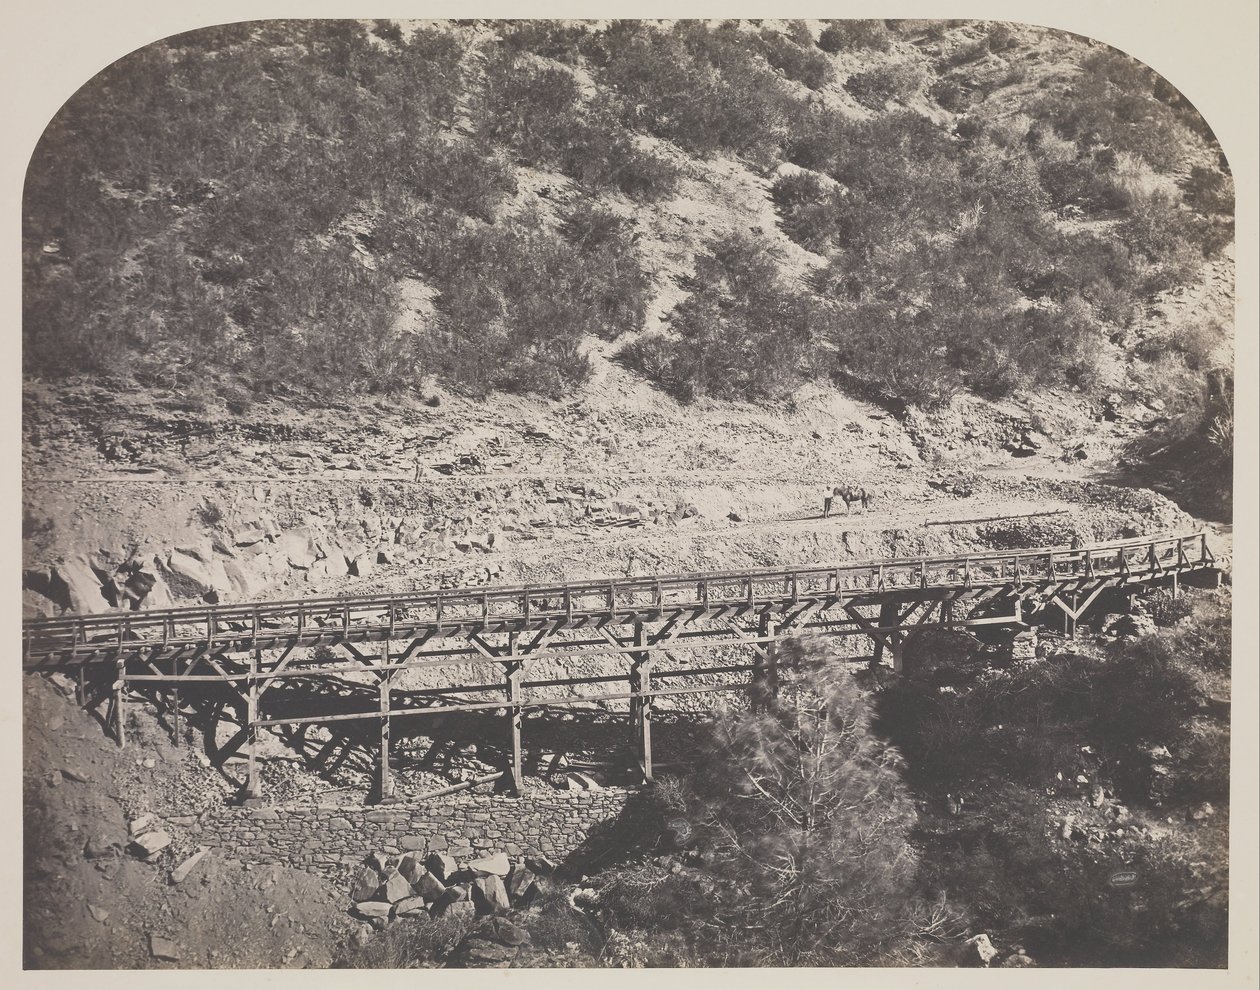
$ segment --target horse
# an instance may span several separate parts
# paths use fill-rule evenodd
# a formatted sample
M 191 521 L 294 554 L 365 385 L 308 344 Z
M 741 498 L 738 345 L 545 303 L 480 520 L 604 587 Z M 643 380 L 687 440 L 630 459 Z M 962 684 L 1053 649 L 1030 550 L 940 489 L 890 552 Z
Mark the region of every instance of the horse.
M 874 495 L 863 487 L 847 485 L 835 486 L 829 495 L 825 496 L 823 517 L 827 518 L 830 514 L 834 498 L 838 497 L 846 504 L 846 515 L 850 513 L 852 504 L 858 502 L 864 510 L 868 510 Z

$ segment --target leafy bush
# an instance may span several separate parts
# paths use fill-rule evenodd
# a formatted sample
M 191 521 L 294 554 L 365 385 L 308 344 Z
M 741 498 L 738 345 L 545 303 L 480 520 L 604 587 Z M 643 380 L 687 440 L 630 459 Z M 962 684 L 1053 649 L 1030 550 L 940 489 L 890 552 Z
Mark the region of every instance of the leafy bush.
M 771 196 L 781 214 L 783 230 L 793 241 L 816 253 L 826 253 L 839 234 L 839 208 L 843 198 L 837 190 L 825 187 L 817 176 L 809 173 L 797 173 L 780 177 L 771 188 Z
M 941 108 L 954 113 L 965 113 L 971 104 L 968 92 L 955 80 L 948 78 L 940 78 L 931 84 L 928 89 L 928 93 L 937 103 Z
M 896 65 L 884 65 L 850 76 L 844 84 L 844 88 L 863 106 L 873 110 L 882 110 L 890 99 L 906 100 L 920 92 L 927 82 L 927 70 L 919 63 L 903 63 Z
M 707 156 L 723 151 L 739 153 L 761 162 L 768 162 L 781 142 L 780 123 L 795 100 L 780 78 L 753 54 L 750 41 L 735 29 L 720 27 L 712 30 L 701 22 L 681 21 L 668 33 L 637 22 L 617 22 L 599 35 L 593 61 L 600 65 L 600 77 L 616 90 L 632 113 L 631 120 L 695 154 Z
M 1193 209 L 1205 215 L 1217 214 L 1231 218 L 1234 213 L 1234 191 L 1232 178 L 1220 171 L 1193 165 L 1181 184 L 1185 203 Z
M 1216 675 L 1229 668 L 1230 636 L 1228 619 L 1219 615 L 1188 621 L 1161 634 L 1145 636 L 1125 646 L 1113 660 L 1096 685 L 1095 696 L 1100 716 L 1100 726 L 1111 740 L 1123 745 L 1154 744 L 1172 746 L 1184 738 L 1189 724 L 1209 694 Z
M 403 40 L 402 30 L 396 22 L 388 19 L 378 19 L 374 21 L 371 33 L 383 41 L 393 44 L 401 44 Z
M 863 19 L 828 22 L 821 32 L 817 43 L 822 50 L 831 53 L 836 53 L 842 50 L 870 48 L 880 51 L 888 51 L 892 43 L 892 36 L 883 20 Z
M 1138 848 L 1135 856 L 1095 852 L 1056 840 L 1036 792 L 1008 784 L 995 789 L 984 798 L 985 814 L 969 827 L 963 842 L 955 831 L 929 837 L 922 858 L 922 881 L 929 890 L 948 890 L 952 901 L 966 907 L 975 928 L 1020 931 L 1035 957 L 1053 959 L 1058 966 L 1223 966 L 1225 961 L 1227 905 L 1223 876 L 1204 877 L 1202 857 L 1213 858 L 1214 852 L 1166 840 Z M 1107 879 L 1117 869 L 1135 869 L 1140 881 L 1134 888 L 1114 888 Z
M 842 381 L 856 380 L 872 387 L 877 398 L 888 403 L 912 403 L 924 409 L 931 409 L 945 404 L 962 389 L 962 377 L 948 363 L 945 345 L 937 335 L 940 328 L 930 322 L 930 317 L 910 309 L 894 309 L 881 304 L 871 303 L 841 308 L 832 312 L 830 333 L 835 346 L 836 370 Z
M 685 401 L 700 393 L 744 400 L 782 396 L 800 381 L 812 348 L 813 305 L 804 294 L 784 282 L 773 257 L 763 243 L 737 234 L 713 240 L 706 253 L 697 257 L 695 277 L 687 283 L 692 293 L 676 306 L 668 319 L 676 338 L 647 335 L 622 349 L 621 358 Z
M 1013 47 L 1018 43 L 1011 28 L 1008 24 L 998 22 L 989 28 L 987 39 L 988 48 L 991 52 L 998 53 Z
M 574 65 L 579 61 L 581 44 L 586 40 L 589 32 L 581 25 L 548 19 L 528 18 L 509 22 L 502 32 L 503 43 L 509 51 L 520 53 L 527 52 Z
M 1158 169 L 1169 170 L 1175 166 L 1177 157 L 1186 137 L 1186 128 L 1177 112 L 1155 96 L 1155 73 L 1126 54 L 1113 49 L 1102 49 L 1083 59 L 1081 73 L 1067 93 L 1044 96 L 1036 114 L 1050 120 L 1061 134 L 1076 141 L 1081 147 L 1104 146 L 1137 154 Z
M 783 72 L 786 77 L 800 82 L 811 89 L 820 90 L 831 80 L 833 73 L 831 60 L 811 47 L 806 47 L 775 32 L 764 30 L 760 34 L 762 52 L 769 64 Z
M 483 139 L 508 144 L 529 163 L 553 166 L 588 187 L 614 187 L 639 198 L 657 198 L 671 192 L 675 178 L 674 169 L 658 156 L 644 150 L 618 125 L 618 108 L 608 105 L 585 106 L 575 77 L 566 70 L 536 66 L 507 53 L 488 62 L 478 105 Z

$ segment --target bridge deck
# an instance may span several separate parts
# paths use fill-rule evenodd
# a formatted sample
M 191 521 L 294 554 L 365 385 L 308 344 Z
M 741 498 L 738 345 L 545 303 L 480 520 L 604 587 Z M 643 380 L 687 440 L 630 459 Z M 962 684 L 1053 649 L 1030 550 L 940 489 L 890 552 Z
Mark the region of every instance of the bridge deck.
M 28 670 L 116 662 L 120 655 L 228 654 L 264 650 L 566 628 L 576 629 L 628 625 L 677 611 L 719 616 L 781 610 L 801 601 L 830 597 L 838 604 L 868 605 L 901 600 L 938 598 L 962 589 L 1043 588 L 1084 579 L 1135 583 L 1215 566 L 1204 533 L 1117 541 L 1077 549 L 1053 548 L 932 557 L 858 561 L 827 567 L 772 568 L 485 588 L 424 591 L 406 595 L 372 595 L 199 606 L 30 620 L 23 623 L 23 667 Z
M 653 705 L 661 697 L 739 690 L 761 705 L 778 690 L 778 639 L 792 631 L 819 627 L 831 635 L 870 637 L 876 664 L 886 652 L 900 671 L 903 645 L 919 630 L 1023 623 L 1025 606 L 1038 614 L 1050 604 L 1062 614 L 1067 632 L 1107 588 L 1179 579 L 1216 567 L 1204 533 L 1116 541 L 1092 546 L 852 562 L 828 567 L 769 568 L 380 596 L 354 596 L 58 617 L 24 622 L 24 670 L 75 669 L 81 702 L 93 708 L 108 696 L 114 735 L 124 745 L 128 690 L 138 687 L 168 692 L 175 738 L 179 738 L 180 686 L 194 688 L 213 727 L 228 705 L 238 708 L 236 736 L 217 750 L 221 765 L 241 746 L 248 745 L 244 795 L 260 797 L 263 787 L 254 752 L 260 729 L 375 720 L 379 727 L 379 798 L 391 798 L 391 724 L 447 713 L 502 712 L 506 718 L 507 775 L 518 790 L 522 772 L 521 714 L 528 708 L 628 701 L 636 758 L 644 779 L 652 777 L 651 728 Z M 404 690 L 398 675 L 417 667 L 489 667 L 492 683 L 477 683 L 478 676 L 452 672 L 445 687 Z M 595 658 L 624 666 L 619 674 L 594 673 L 581 662 Z M 540 660 L 554 660 L 563 676 L 540 676 Z M 717 664 L 679 657 L 717 649 Z M 700 676 L 700 686 L 673 686 L 674 679 Z M 498 696 L 489 701 L 467 699 L 486 691 Z

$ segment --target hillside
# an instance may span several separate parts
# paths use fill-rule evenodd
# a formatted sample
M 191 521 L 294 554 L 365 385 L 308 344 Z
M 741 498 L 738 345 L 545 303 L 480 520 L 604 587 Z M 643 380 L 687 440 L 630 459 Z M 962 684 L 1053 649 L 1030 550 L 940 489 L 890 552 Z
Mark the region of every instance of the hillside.
M 31 162 L 23 208 L 23 616 L 790 565 L 1052 545 L 1206 528 L 1227 583 L 1231 559 L 1234 257 L 1232 177 L 1208 126 L 1168 82 L 1113 49 L 1063 32 L 993 21 L 729 22 L 262 21 L 199 30 L 138 50 L 84 85 L 49 126 Z M 1049 629 L 1029 663 L 949 653 L 903 683 L 857 674 L 874 746 L 892 747 L 917 868 L 890 902 L 889 940 L 824 962 L 947 963 L 964 934 L 992 933 L 1004 966 L 1042 965 L 1224 965 L 1228 901 L 1229 591 L 1137 600 L 1116 598 L 1071 643 Z M 36 967 L 440 965 L 470 924 L 352 923 L 344 896 L 369 847 L 317 875 L 221 847 L 214 829 L 239 792 L 241 756 L 211 764 L 237 727 L 191 696 L 181 739 L 157 693 L 131 692 L 128 748 L 114 745 L 57 674 L 24 685 L 27 964 Z M 745 965 L 804 958 L 714 931 L 710 898 L 741 896 L 742 875 L 725 888 L 705 850 L 608 852 L 585 842 L 544 902 L 515 917 L 535 940 L 518 965 Z M 345 723 L 307 735 L 264 732 L 260 755 L 268 799 L 369 815 L 376 743 Z M 479 712 L 469 720 L 396 726 L 397 792 L 405 805 L 503 767 Z M 531 715 L 526 757 L 564 754 L 614 790 L 626 781 L 624 703 Z M 740 717 L 705 695 L 661 699 L 655 746 L 663 769 L 692 761 L 710 709 Z M 1131 914 L 1127 892 L 1095 895 L 1105 871 L 1136 861 L 1162 879 Z M 534 662 L 531 678 L 625 677 L 618 660 Z M 140 861 L 127 830 L 148 813 L 175 838 L 158 860 Z M 871 505 L 823 517 L 823 495 L 845 482 L 866 488 Z M 193 879 L 176 883 L 168 870 L 213 841 Z M 547 799 L 565 784 L 531 772 L 524 791 Z M 433 688 L 441 672 L 410 670 L 398 689 Z M 154 952 L 151 936 L 180 943 L 179 961 Z M 856 660 L 867 640 L 853 636 L 834 658 Z M 355 671 L 335 690 L 351 693 L 375 676 Z
M 1042 28 L 971 22 L 772 22 L 359 24 L 355 22 L 269 22 L 196 31 L 132 54 L 83 87 L 50 125 L 31 163 L 24 207 L 26 376 L 56 382 L 87 373 L 181 393 L 196 416 L 223 405 L 237 415 L 266 395 L 299 409 L 371 395 L 581 397 L 598 389 L 611 363 L 630 370 L 652 402 L 710 396 L 783 406 L 808 382 L 888 406 L 939 409 L 960 395 L 1028 400 L 1060 388 L 1096 401 L 1111 394 L 1152 404 L 1162 419 L 1137 461 L 1172 443 L 1184 455 L 1214 456 L 1232 425 L 1232 183 L 1209 128 L 1166 82 L 1108 48 Z

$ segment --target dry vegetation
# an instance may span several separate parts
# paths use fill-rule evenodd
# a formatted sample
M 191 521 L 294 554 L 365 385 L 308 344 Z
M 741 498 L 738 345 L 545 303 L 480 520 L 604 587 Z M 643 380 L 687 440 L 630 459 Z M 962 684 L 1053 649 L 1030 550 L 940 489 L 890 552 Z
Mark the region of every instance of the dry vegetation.
M 1207 314 L 1164 324 L 1164 301 L 1202 286 L 1232 252 L 1234 183 L 1208 126 L 1168 83 L 1117 51 L 1051 32 L 996 23 L 865 20 L 838 22 L 453 23 L 445 29 L 347 21 L 256 22 L 191 32 L 128 55 L 82 88 L 51 124 L 33 158 L 24 199 L 24 373 L 54 384 L 87 376 L 105 392 L 175 389 L 179 413 L 238 420 L 264 395 L 334 413 L 365 392 L 421 395 L 465 415 L 467 399 L 507 391 L 570 400 L 610 354 L 626 375 L 688 403 L 712 397 L 786 409 L 801 386 L 822 382 L 894 410 L 943 410 L 953 399 L 1070 392 L 1102 408 L 1113 391 L 1159 404 L 1160 420 L 1134 452 L 1146 465 L 1196 463 L 1201 483 L 1227 489 L 1233 437 L 1232 326 Z M 1151 600 L 1157 632 L 1126 643 L 1065 649 L 1037 664 L 993 669 L 974 657 L 889 687 L 827 677 L 814 647 L 801 646 L 779 703 L 708 728 L 706 775 L 658 788 L 661 819 L 685 814 L 700 836 L 667 856 L 637 848 L 590 879 L 594 907 L 581 908 L 557 890 L 528 924 L 536 947 L 621 965 L 929 964 L 974 931 L 1025 944 L 1043 964 L 1222 966 L 1225 952 L 1228 773 L 1228 597 Z M 777 229 L 703 221 L 666 210 L 729 166 L 763 196 Z M 348 965 L 400 966 L 441 961 L 464 931 L 406 925 L 345 956 Z M 1105 887 L 1107 870 L 1136 861 L 1148 881 L 1137 894 Z M 1063 816 L 1095 813 L 1105 840 L 1074 833 Z M 1102 806 L 1075 790 L 1078 775 L 1107 785 Z M 46 538 L 54 521 L 30 512 L 23 537 Z M 1155 792 L 1149 753 L 1172 751 Z M 192 522 L 213 529 L 223 516 L 210 502 Z M 1219 809 L 1210 823 L 1185 822 L 1206 801 Z M 709 437 L 725 464 L 734 441 Z M 821 759 L 783 773 L 806 750 Z M 745 446 L 780 457 L 762 438 Z
M 253 391 L 303 384 L 340 390 L 413 388 L 426 374 L 476 395 L 495 389 L 561 395 L 587 377 L 586 342 L 639 331 L 667 272 L 647 271 L 639 242 L 651 204 L 671 197 L 692 162 L 730 155 L 769 175 L 783 233 L 822 260 L 805 280 L 761 246 L 717 234 L 682 277 L 689 292 L 657 333 L 624 349 L 626 362 L 674 394 L 776 399 L 808 379 L 832 379 L 891 403 L 933 407 L 964 389 L 994 397 L 1042 385 L 1105 388 L 1098 362 L 1107 342 L 1131 342 L 1134 325 L 1162 292 L 1190 285 L 1232 240 L 1232 182 L 1207 125 L 1167 82 L 1116 51 L 1053 36 L 1058 70 L 1012 110 L 1007 93 L 1026 79 L 1042 39 L 1034 30 L 965 22 L 701 23 L 614 22 L 603 28 L 543 21 L 434 30 L 344 21 L 235 24 L 170 39 L 120 60 L 73 98 L 42 139 L 29 174 L 26 202 L 26 371 L 43 377 L 107 371 L 146 380 L 173 366 L 225 370 Z M 564 215 L 511 208 L 521 165 L 571 181 L 577 199 Z M 1132 379 L 1183 374 L 1200 394 L 1206 369 L 1173 341 L 1145 340 Z M 1201 402 L 1183 431 L 1203 439 L 1226 426 L 1227 399 Z M 419 280 L 434 294 L 432 311 L 406 315 L 402 284 Z M 1205 325 L 1209 348 L 1227 338 Z

